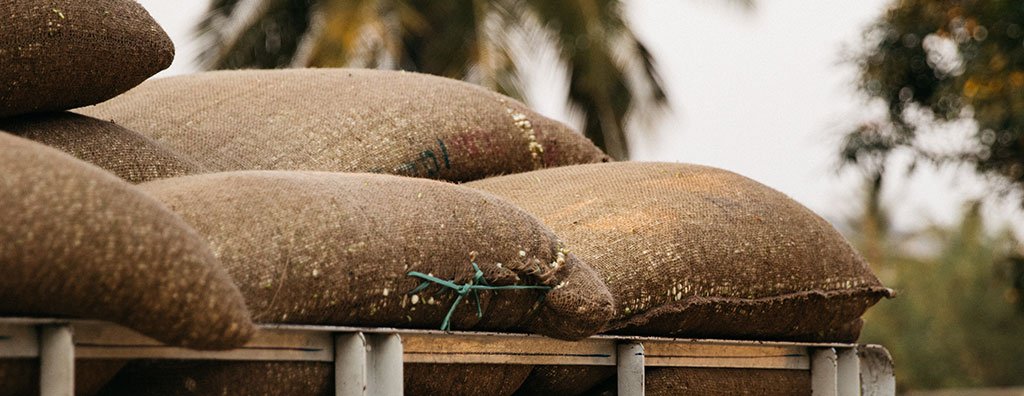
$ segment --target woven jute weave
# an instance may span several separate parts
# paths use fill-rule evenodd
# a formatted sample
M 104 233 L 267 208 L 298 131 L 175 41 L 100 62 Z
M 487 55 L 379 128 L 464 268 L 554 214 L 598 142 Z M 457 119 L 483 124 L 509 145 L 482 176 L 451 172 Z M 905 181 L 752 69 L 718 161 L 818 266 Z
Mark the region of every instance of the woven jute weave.
M 241 295 L 199 236 L 167 208 L 113 175 L 50 147 L 0 132 L 0 273 L 0 316 L 70 317 L 107 320 L 118 323 L 170 344 L 206 349 L 235 348 L 247 341 L 253 329 Z M 38 360 L 0 360 L 0 395 L 29 395 L 38 393 Z M 76 367 L 76 387 L 82 395 L 97 389 L 120 368 L 121 360 L 79 361 Z
M 413 295 L 408 293 L 425 281 L 408 274 L 414 271 L 461 284 L 474 280 L 476 263 L 489 285 L 548 286 L 553 290 L 507 290 L 479 291 L 481 319 L 475 297 L 467 296 L 451 316 L 451 329 L 507 330 L 522 329 L 559 338 L 576 339 L 591 335 L 605 325 L 611 313 L 611 296 L 591 268 L 563 250 L 558 240 L 539 220 L 498 197 L 449 183 L 389 175 L 278 171 L 239 171 L 166 179 L 138 185 L 144 192 L 166 204 L 203 235 L 246 298 L 255 320 L 261 322 L 430 328 L 439 328 L 457 295 L 453 290 L 434 285 Z
M 610 163 L 559 168 L 493 178 L 465 184 L 504 197 L 542 219 L 576 255 L 592 266 L 606 282 L 616 301 L 615 319 L 606 331 L 633 334 L 726 338 L 780 339 L 827 331 L 850 323 L 891 290 L 883 287 L 865 262 L 829 223 L 786 196 L 752 180 L 727 171 L 695 165 L 660 163 Z
M 57 150 L 13 135 L 0 133 L 0 216 L 0 270 L 0 313 L 17 315 L 66 316 L 107 320 L 127 326 L 166 343 L 194 348 L 223 349 L 237 347 L 247 341 L 253 330 L 242 296 L 199 235 L 176 215 L 161 204 L 115 176 Z
M 220 71 L 150 80 L 109 102 L 75 111 L 105 120 L 110 120 L 146 135 L 190 157 L 214 171 L 253 170 L 292 170 L 381 173 L 455 181 L 467 181 L 490 175 L 513 173 L 548 167 L 605 161 L 609 158 L 583 136 L 564 125 L 533 112 L 517 101 L 465 82 L 417 73 L 353 69 L 293 69 L 273 70 Z
M 40 393 L 39 386 L 40 364 L 38 359 L 0 359 L 0 396 L 34 396 Z M 75 396 L 92 396 L 115 376 L 125 363 L 122 359 L 77 359 L 75 363 L 74 382 Z
M 141 5 L 132 0 L 10 0 L 0 2 L 0 106 L 0 117 L 29 113 L 62 110 L 99 103 L 133 87 L 171 64 L 174 54 L 173 43 Z
M 0 130 L 41 143 L 68 153 L 79 159 L 104 169 L 133 184 L 170 177 L 204 173 L 202 166 L 146 137 L 111 122 L 96 119 L 68 112 L 36 114 L 0 119 Z
M 313 362 L 250 362 L 171 360 L 138 360 L 130 363 L 113 378 L 96 396 L 192 396 L 196 395 L 263 396 L 291 395 L 298 396 L 334 396 L 334 367 L 333 363 Z
M 532 332 L 565 339 L 576 339 L 592 335 L 606 324 L 611 315 L 612 298 L 594 271 L 563 249 L 556 236 L 531 215 L 495 196 L 449 183 L 391 175 L 280 171 L 240 171 L 167 179 L 142 184 L 139 188 L 168 205 L 204 235 L 240 288 L 258 322 L 349 325 L 438 329 L 456 300 L 454 290 L 433 285 L 411 294 L 425 280 L 410 275 L 413 271 L 461 284 L 544 286 L 551 290 L 481 290 L 478 296 L 467 295 L 451 314 L 451 329 Z M 530 366 L 417 365 L 410 367 L 406 380 L 408 394 L 507 394 L 516 389 L 529 372 Z M 306 363 L 272 366 L 253 363 L 226 363 L 215 371 L 191 370 L 186 376 L 216 389 L 229 388 L 235 375 L 250 375 L 263 393 L 276 394 L 301 376 L 314 373 Z M 306 378 L 309 383 L 329 383 L 329 378 Z M 474 264 L 481 270 L 482 279 L 477 277 Z
M 262 362 L 189 361 L 137 361 L 130 364 L 115 377 L 97 396 L 122 396 L 137 395 L 160 396 L 224 395 L 271 395 L 326 396 L 334 395 L 334 365 L 329 363 Z M 404 394 L 410 396 L 454 395 L 465 396 L 507 396 L 515 391 L 530 372 L 529 365 L 406 364 L 404 368 Z
M 674 396 L 678 395 L 709 396 L 788 396 L 811 395 L 811 372 L 805 370 L 753 369 L 708 368 L 652 368 L 645 371 L 645 395 L 654 396 Z M 590 396 L 616 396 L 617 381 L 613 379 L 604 384 L 583 394 Z
M 830 224 L 790 198 L 752 180 L 727 171 L 695 165 L 660 163 L 610 163 L 564 167 L 493 178 L 464 184 L 502 196 L 542 219 L 578 257 L 590 264 L 606 282 L 616 301 L 615 320 L 603 331 L 628 334 L 773 340 L 855 341 L 859 334 L 861 313 L 891 291 L 882 287 L 865 262 Z M 565 396 L 580 394 L 584 388 L 614 375 L 614 370 L 590 366 L 537 366 L 517 394 L 557 394 Z

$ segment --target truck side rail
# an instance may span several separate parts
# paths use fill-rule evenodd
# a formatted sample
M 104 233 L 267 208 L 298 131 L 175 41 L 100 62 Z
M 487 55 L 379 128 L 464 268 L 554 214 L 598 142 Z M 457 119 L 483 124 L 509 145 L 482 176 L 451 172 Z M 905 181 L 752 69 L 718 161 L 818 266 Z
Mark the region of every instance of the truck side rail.
M 0 318 L 0 358 L 39 358 L 41 396 L 73 396 L 75 359 L 175 359 L 334 362 L 336 395 L 402 395 L 402 363 L 438 363 L 617 366 L 619 395 L 644 395 L 644 367 L 687 367 L 810 370 L 812 379 L 812 392 L 814 396 L 895 395 L 895 382 L 891 357 L 883 347 L 875 345 L 721 340 L 602 335 L 571 342 L 535 335 L 507 333 L 299 325 L 260 325 L 257 334 L 246 346 L 228 351 L 200 351 L 165 345 L 124 327 L 101 321 L 34 318 Z

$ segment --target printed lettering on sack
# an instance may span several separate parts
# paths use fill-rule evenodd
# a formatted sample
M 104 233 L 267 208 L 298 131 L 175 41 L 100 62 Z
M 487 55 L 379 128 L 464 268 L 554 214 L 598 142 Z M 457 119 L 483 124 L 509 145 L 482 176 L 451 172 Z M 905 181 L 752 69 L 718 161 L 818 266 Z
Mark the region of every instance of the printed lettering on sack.
M 451 168 L 447 147 L 441 139 L 436 138 L 440 154 L 440 159 L 435 151 L 430 149 L 426 149 L 420 152 L 415 160 L 404 163 L 394 168 L 391 174 L 415 177 L 420 177 L 437 178 L 443 166 L 446 170 Z M 385 173 L 383 168 L 374 168 L 367 171 L 371 173 Z

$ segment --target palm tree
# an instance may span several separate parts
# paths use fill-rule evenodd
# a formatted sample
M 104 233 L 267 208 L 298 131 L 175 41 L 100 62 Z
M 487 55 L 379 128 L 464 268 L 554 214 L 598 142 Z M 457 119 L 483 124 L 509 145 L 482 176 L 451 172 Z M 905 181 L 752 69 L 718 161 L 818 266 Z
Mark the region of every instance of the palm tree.
M 667 108 L 667 99 L 651 54 L 631 30 L 623 17 L 622 1 L 616 0 L 214 0 L 198 28 L 199 37 L 208 43 L 199 60 L 208 69 L 304 67 L 366 67 L 410 70 L 467 80 L 523 100 L 523 70 L 516 65 L 516 51 L 551 48 L 559 54 L 568 76 L 568 102 L 582 117 L 585 135 L 617 159 L 628 158 L 624 129 L 629 118 L 648 119 Z

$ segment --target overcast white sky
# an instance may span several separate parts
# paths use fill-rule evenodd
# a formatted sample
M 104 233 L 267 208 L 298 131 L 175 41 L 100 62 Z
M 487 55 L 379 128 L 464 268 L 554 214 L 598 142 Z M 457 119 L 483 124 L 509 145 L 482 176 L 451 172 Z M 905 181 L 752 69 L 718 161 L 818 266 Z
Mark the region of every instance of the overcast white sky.
M 833 170 L 838 139 L 844 128 L 863 113 L 865 104 L 853 88 L 854 69 L 841 62 L 842 48 L 860 45 L 860 32 L 889 5 L 887 0 L 760 0 L 752 13 L 716 1 L 625 0 L 632 27 L 657 57 L 669 92 L 674 114 L 631 140 L 635 160 L 678 161 L 716 166 L 748 176 L 787 194 L 834 221 L 854 212 L 862 200 L 857 176 L 849 172 L 839 177 Z M 986 196 L 987 191 L 965 171 L 927 169 L 911 178 L 894 178 L 886 185 L 885 199 L 894 209 L 896 226 L 910 230 L 932 222 L 951 223 L 957 219 L 964 199 Z M 140 0 L 170 35 L 178 48 L 175 63 L 161 76 L 193 72 L 196 47 L 190 32 L 208 0 Z M 988 217 L 1012 225 L 1024 236 L 1024 217 L 1012 201 L 987 206 Z M 558 104 L 536 103 L 540 111 L 561 119 Z

